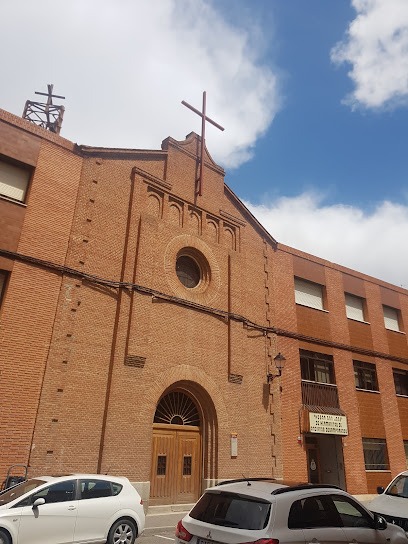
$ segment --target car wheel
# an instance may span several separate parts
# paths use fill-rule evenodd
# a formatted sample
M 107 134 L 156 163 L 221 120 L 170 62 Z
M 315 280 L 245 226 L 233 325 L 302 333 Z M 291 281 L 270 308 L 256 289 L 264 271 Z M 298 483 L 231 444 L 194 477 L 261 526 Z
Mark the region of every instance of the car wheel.
M 8 535 L 8 534 L 3 531 L 0 528 L 0 544 L 11 544 L 11 540 Z
M 128 519 L 121 519 L 114 523 L 111 528 L 108 535 L 108 544 L 134 544 L 137 534 L 137 530 L 134 522 Z

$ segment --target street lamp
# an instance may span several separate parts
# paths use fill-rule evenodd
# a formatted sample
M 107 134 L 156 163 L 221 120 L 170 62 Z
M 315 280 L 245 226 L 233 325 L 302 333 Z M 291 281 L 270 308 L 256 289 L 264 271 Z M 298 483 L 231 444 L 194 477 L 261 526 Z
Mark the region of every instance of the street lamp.
M 273 374 L 269 372 L 267 374 L 267 384 L 272 383 L 273 379 L 276 377 L 280 377 L 284 368 L 286 360 L 286 359 L 280 352 L 274 357 L 274 361 L 278 372 L 277 374 Z

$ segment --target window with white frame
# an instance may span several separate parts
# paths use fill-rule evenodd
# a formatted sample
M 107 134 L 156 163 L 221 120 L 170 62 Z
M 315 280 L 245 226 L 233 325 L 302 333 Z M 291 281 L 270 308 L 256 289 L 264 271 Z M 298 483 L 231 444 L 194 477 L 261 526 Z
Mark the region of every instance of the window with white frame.
M 295 277 L 295 303 L 301 305 L 322 310 L 324 309 L 323 302 L 323 286 L 312 282 Z
M 31 175 L 31 169 L 6 162 L 0 158 L 0 196 L 4 196 L 17 201 L 21 202 L 25 201 L 28 186 Z
M 347 293 L 345 293 L 345 298 L 346 312 L 347 318 L 363 322 L 365 321 L 364 316 L 364 299 Z
M 399 321 L 398 316 L 399 312 L 397 309 L 387 306 L 383 306 L 385 328 L 389 330 L 398 331 L 400 331 L 399 325 Z

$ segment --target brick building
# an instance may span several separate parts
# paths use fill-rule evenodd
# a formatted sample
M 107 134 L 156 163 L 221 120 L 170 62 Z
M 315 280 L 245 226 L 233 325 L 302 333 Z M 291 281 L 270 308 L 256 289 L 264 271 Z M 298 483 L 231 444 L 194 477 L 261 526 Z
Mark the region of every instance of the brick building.
M 201 196 L 196 190 L 200 138 L 192 132 L 184 141 L 164 140 L 160 150 L 107 149 L 77 145 L 0 109 L 0 479 L 16 463 L 29 466 L 29 473 L 104 472 L 127 475 L 151 504 L 193 502 L 205 486 L 220 479 L 243 476 L 271 476 L 338 484 L 352 493 L 370 493 L 408 465 L 408 347 L 403 325 L 408 323 L 408 291 L 279 244 L 251 214 L 224 182 L 224 172 L 205 151 Z M 281 353 L 286 361 L 280 376 L 275 365 Z

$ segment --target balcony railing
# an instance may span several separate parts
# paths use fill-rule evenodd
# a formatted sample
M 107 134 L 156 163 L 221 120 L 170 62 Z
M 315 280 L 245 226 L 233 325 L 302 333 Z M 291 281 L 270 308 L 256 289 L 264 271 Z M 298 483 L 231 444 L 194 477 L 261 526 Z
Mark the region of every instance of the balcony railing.
M 328 384 L 312 382 L 302 380 L 302 405 L 321 406 L 336 408 L 339 408 L 339 403 L 337 387 L 335 384 Z

